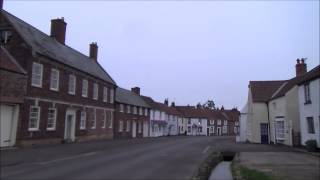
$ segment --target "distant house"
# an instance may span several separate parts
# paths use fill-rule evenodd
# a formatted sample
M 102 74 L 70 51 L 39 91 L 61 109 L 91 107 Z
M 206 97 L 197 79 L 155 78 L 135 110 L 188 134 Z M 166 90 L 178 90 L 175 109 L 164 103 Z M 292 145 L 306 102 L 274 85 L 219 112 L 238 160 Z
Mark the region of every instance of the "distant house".
M 148 137 L 149 131 L 150 107 L 143 99 L 140 95 L 140 88 L 136 87 L 131 90 L 127 90 L 119 87 L 116 90 L 116 108 L 114 126 L 114 134 L 115 138 L 129 138 L 144 137 Z
M 166 106 L 167 104 L 166 112 L 168 117 L 167 120 L 168 135 L 178 135 L 180 130 L 178 126 L 178 119 L 182 117 L 180 112 L 175 108 L 175 103 L 173 102 L 172 101 L 171 106 L 168 106 L 168 100 L 166 100 L 165 103 Z
M 320 148 L 320 101 L 320 66 L 317 67 L 308 72 L 301 80 L 298 84 L 299 106 L 300 117 L 301 139 L 301 145 L 305 145 L 306 141 L 311 140 L 316 140 L 318 148 Z
M 34 27 L 9 13 L 1 9 L 0 21 L 1 53 L 5 52 L 5 56 L 9 56 L 8 63 L 15 64 L 13 67 L 20 72 L 11 72 L 10 78 L 5 78 L 13 83 L 7 86 L 15 87 L 17 92 L 12 91 L 13 95 L 7 95 L 6 101 L 17 101 L 14 103 L 20 103 L 19 113 L 14 115 L 13 121 L 18 123 L 16 130 L 16 125 L 12 126 L 12 133 L 16 132 L 16 139 L 18 144 L 27 145 L 45 143 L 69 142 L 105 138 L 109 139 L 113 138 L 113 126 L 114 98 L 116 83 L 102 67 L 97 61 L 98 47 L 96 43 L 90 44 L 90 56 L 85 55 L 73 49 L 65 44 L 66 27 L 67 23 L 63 19 L 55 19 L 51 20 L 51 34 L 47 35 Z M 3 118 L 5 123 L 9 122 L 12 117 L 8 115 L 1 119 L 1 125 Z M 14 140 L 10 139 L 11 143 L 3 143 L 7 139 L 1 139 L 3 145 L 13 145 Z M 6 111 L 11 108 L 8 106 L 1 106 L 1 111 Z M 26 88 L 24 85 L 23 75 L 27 77 Z M 1 129 L 1 133 L 6 132 L 6 137 L 8 132 Z M 17 95 L 17 98 L 11 98 Z
M 176 106 L 176 109 L 180 112 L 183 117 L 183 120 L 185 120 L 187 125 L 186 130 L 187 128 L 187 135 L 197 136 L 202 135 L 207 135 L 207 124 L 208 118 L 207 120 L 207 115 L 202 109 L 191 106 Z
M 167 110 L 167 105 L 166 105 L 162 103 L 156 102 L 151 98 L 146 96 L 142 96 L 142 97 L 147 104 L 151 107 L 150 113 L 149 134 L 150 137 L 158 137 L 168 135 L 168 123 L 167 119 L 168 117 L 166 112 Z

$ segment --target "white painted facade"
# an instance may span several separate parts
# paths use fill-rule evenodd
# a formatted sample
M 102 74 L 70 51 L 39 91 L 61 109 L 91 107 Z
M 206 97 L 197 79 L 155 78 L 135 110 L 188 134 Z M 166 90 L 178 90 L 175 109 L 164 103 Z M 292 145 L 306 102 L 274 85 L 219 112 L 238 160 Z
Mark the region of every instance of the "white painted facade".
M 174 115 L 168 115 L 167 125 L 168 129 L 168 135 L 178 135 L 179 131 L 178 133 L 178 116 Z
M 156 109 L 151 109 L 150 114 L 150 133 L 150 137 L 156 137 L 163 136 L 168 134 L 168 130 L 167 121 L 166 119 L 167 115 L 164 111 L 154 110 Z
M 241 111 L 240 120 L 240 137 L 239 141 L 242 142 L 246 142 L 247 140 L 247 123 L 248 109 L 248 105 L 246 104 Z
M 320 99 L 320 78 L 317 78 L 317 79 L 310 81 L 309 84 L 310 95 L 311 103 L 306 103 L 305 96 L 305 91 L 304 84 L 299 86 L 298 92 L 299 96 L 299 105 L 300 116 L 301 138 L 301 144 L 304 145 L 307 140 L 315 140 L 317 141 L 317 145 L 320 149 L 320 107 L 319 103 Z M 313 119 L 314 132 L 311 132 L 308 126 L 307 117 L 308 119 L 308 117 Z
M 187 135 L 197 136 L 202 135 L 207 136 L 207 119 L 203 118 L 188 118 L 187 127 Z
M 178 130 L 179 134 L 183 135 L 184 134 L 187 132 L 187 118 L 178 117 Z

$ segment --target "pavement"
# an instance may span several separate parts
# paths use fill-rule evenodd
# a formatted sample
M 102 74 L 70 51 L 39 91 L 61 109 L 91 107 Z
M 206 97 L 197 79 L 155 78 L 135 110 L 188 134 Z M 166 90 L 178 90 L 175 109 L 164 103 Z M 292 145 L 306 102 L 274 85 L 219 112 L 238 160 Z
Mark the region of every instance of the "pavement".
M 257 152 L 295 152 L 292 148 L 286 147 L 256 144 L 235 144 L 235 137 L 200 137 L 172 136 L 170 137 L 151 138 L 120 140 L 110 140 L 70 144 L 65 144 L 51 145 L 0 151 L 1 155 L 1 170 L 0 179 L 130 179 L 180 179 L 190 179 L 196 172 L 200 165 L 212 151 Z
M 300 180 L 320 180 L 320 158 L 316 156 L 307 153 L 303 153 L 298 151 L 293 151 L 291 152 L 241 152 L 237 158 L 235 162 L 239 165 L 245 166 L 249 168 L 264 172 L 279 179 Z
M 210 178 L 209 176 L 209 180 L 233 180 L 233 178 L 231 170 L 231 161 L 224 161 L 220 163 L 214 168 L 214 169 L 211 173 Z

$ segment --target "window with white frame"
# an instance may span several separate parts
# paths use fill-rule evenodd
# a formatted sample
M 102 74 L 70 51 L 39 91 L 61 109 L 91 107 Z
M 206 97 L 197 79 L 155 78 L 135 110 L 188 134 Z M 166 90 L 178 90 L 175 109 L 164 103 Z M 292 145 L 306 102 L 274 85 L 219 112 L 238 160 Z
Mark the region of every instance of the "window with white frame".
M 314 122 L 314 121 L 313 117 L 308 117 L 306 118 L 307 122 L 307 126 L 308 130 L 307 128 L 308 132 L 308 133 L 313 134 L 315 133 Z
M 112 128 L 113 124 L 113 112 L 108 110 L 106 112 L 106 120 L 109 126 L 109 128 Z
M 82 110 L 80 114 L 80 129 L 85 129 L 86 127 L 86 111 L 84 110 Z
M 118 111 L 123 112 L 124 112 L 124 105 L 122 104 L 119 105 L 120 110 Z
M 144 112 L 145 116 L 148 116 L 148 109 L 146 108 L 145 107 Z
M 91 123 L 91 129 L 95 129 L 96 127 L 96 110 L 95 108 L 92 114 L 93 114 L 93 115 Z
M 39 130 L 40 113 L 40 107 L 38 106 L 31 106 L 30 109 L 29 119 L 28 130 L 31 131 L 35 131 Z
M 51 69 L 50 82 L 50 90 L 58 91 L 59 89 L 59 70 L 53 68 Z
M 108 88 L 106 87 L 104 87 L 103 92 L 103 102 L 107 102 L 108 96 Z
M 55 130 L 56 126 L 56 118 L 57 112 L 56 108 L 48 108 L 48 115 L 47 126 L 47 130 Z
M 284 138 L 285 134 L 285 129 L 284 120 L 282 118 L 276 119 L 275 123 L 276 139 L 277 140 L 284 140 L 285 136 Z
M 221 125 L 221 120 L 218 120 L 217 123 L 217 125 Z
M 237 134 L 238 132 L 238 128 L 236 127 L 234 127 L 234 134 Z
M 75 95 L 76 85 L 76 79 L 75 75 L 71 75 L 73 74 L 69 75 L 69 80 L 68 89 L 68 93 L 72 95 Z
M 43 65 L 39 63 L 33 62 L 32 69 L 32 74 L 31 85 L 37 87 L 42 87 L 43 71 Z
M 228 124 L 227 120 L 224 120 L 224 125 L 228 125 Z
M 131 105 L 127 105 L 126 108 L 127 110 L 126 111 L 127 113 L 131 113 L 130 106 Z
M 210 125 L 214 125 L 214 120 L 210 120 Z
M 110 89 L 110 103 L 114 103 L 114 89 Z
M 127 121 L 126 130 L 128 132 L 129 132 L 131 127 L 130 126 L 130 121 Z
M 139 115 L 143 115 L 143 111 L 142 107 L 139 107 Z
M 96 100 L 98 99 L 98 85 L 99 84 L 95 83 L 93 85 L 93 99 Z
M 133 106 L 133 114 L 137 114 L 137 107 L 135 106 Z
M 222 130 L 225 135 L 227 132 L 227 126 L 224 125 L 223 128 L 223 130 Z
M 106 111 L 103 111 L 102 116 L 101 128 L 106 128 L 106 117 L 107 119 L 106 115 Z
M 214 133 L 214 126 L 211 126 L 210 128 L 210 132 L 213 133 Z
M 118 131 L 121 132 L 123 131 L 123 121 L 121 119 L 119 122 L 119 127 Z
M 88 97 L 88 80 L 84 79 L 82 81 L 82 97 Z
M 310 104 L 311 103 L 310 92 L 310 87 L 309 83 L 308 83 L 304 85 L 304 90 L 305 100 L 305 104 Z

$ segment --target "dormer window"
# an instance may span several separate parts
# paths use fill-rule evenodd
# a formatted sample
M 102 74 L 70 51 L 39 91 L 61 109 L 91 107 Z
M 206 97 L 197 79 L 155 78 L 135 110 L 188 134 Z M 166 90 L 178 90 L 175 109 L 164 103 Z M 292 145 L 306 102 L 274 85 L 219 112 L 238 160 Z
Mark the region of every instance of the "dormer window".
M 1 44 L 6 44 L 11 40 L 12 36 L 12 32 L 8 30 L 2 30 L 4 31 L 0 31 L 0 38 Z

